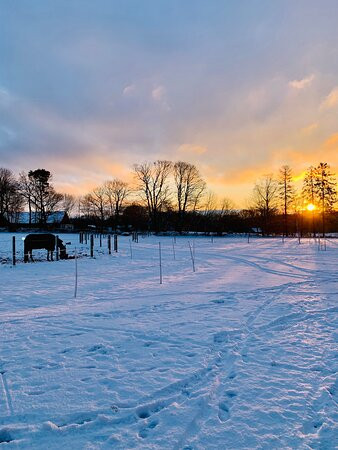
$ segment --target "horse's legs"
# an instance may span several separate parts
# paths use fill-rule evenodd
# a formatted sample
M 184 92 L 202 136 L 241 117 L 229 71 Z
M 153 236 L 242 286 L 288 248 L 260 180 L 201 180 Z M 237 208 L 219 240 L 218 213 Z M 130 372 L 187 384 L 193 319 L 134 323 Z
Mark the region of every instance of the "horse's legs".
M 29 251 L 31 261 L 34 262 L 33 255 L 32 254 L 32 250 Z
M 52 249 L 51 252 L 51 261 L 54 261 L 53 257 L 53 253 L 54 253 Z

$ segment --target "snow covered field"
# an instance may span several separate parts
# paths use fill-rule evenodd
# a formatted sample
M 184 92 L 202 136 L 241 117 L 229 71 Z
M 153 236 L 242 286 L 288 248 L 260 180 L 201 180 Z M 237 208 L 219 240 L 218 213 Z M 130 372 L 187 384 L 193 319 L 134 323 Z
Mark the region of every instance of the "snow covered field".
M 177 238 L 174 261 L 172 237 L 148 237 L 133 244 L 133 260 L 130 256 L 129 237 L 120 238 L 119 254 L 107 255 L 106 243 L 95 259 L 78 258 L 79 294 L 74 298 L 75 260 L 52 262 L 39 261 L 33 264 L 0 265 L 0 448 L 45 449 L 238 449 L 337 448 L 337 403 L 338 399 L 337 358 L 338 240 L 327 241 L 327 251 L 319 251 L 314 242 L 289 239 L 283 245 L 280 239 L 254 239 L 248 244 L 244 238 L 218 238 L 212 244 L 209 238 Z M 0 252 L 10 251 L 10 235 L 3 232 L 0 236 Z M 158 241 L 162 244 L 163 284 L 159 284 Z M 188 243 L 195 243 L 196 272 L 193 274 Z M 70 250 L 79 245 L 77 236 L 66 235 L 65 241 L 71 241 Z M 84 245 L 79 254 L 87 253 Z

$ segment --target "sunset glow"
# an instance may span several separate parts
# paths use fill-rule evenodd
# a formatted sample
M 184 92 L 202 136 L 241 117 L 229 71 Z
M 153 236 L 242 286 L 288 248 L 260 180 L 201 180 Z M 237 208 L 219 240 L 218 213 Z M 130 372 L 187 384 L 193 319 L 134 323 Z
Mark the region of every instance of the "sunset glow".
M 335 173 L 338 168 L 338 103 L 336 2 L 325 0 L 325 7 L 318 1 L 263 1 L 245 2 L 216 0 L 211 4 L 202 0 L 160 2 L 153 0 L 145 2 L 115 0 L 108 2 L 34 0 L 34 9 L 29 2 L 2 2 L 0 18 L 0 54 L 2 70 L 0 76 L 0 162 L 15 172 L 43 167 L 53 172 L 56 189 L 81 194 L 109 178 L 118 177 L 130 180 L 133 164 L 160 159 L 189 161 L 197 166 L 211 189 L 219 196 L 230 196 L 238 207 L 244 207 L 250 197 L 255 180 L 267 173 L 276 173 L 283 164 L 291 165 L 296 183 L 302 183 L 303 175 L 309 166 L 326 160 Z
M 307 205 L 307 210 L 309 211 L 313 211 L 317 208 L 314 207 L 316 206 L 314 205 L 311 203 Z

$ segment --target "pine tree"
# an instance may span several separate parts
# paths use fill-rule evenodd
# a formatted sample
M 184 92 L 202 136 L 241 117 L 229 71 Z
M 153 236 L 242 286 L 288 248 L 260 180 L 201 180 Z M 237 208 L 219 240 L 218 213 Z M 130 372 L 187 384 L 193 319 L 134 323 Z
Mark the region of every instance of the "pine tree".
M 316 169 L 312 166 L 310 166 L 305 175 L 303 182 L 303 187 L 302 192 L 303 196 L 307 203 L 309 203 L 314 206 L 315 206 L 316 200 L 316 191 L 315 187 L 316 177 Z M 312 231 L 314 237 L 316 234 L 314 223 L 314 208 L 312 211 Z
M 330 171 L 330 166 L 326 163 L 321 163 L 315 168 L 315 173 L 314 190 L 317 197 L 320 203 L 322 215 L 322 234 L 325 238 L 325 225 L 326 213 L 332 211 L 334 205 L 337 200 L 336 182 L 335 177 Z
M 287 165 L 283 165 L 279 172 L 278 186 L 279 188 L 279 196 L 281 200 L 283 208 L 284 226 L 284 232 L 285 236 L 288 236 L 288 212 L 294 197 L 294 189 L 292 183 L 292 169 Z

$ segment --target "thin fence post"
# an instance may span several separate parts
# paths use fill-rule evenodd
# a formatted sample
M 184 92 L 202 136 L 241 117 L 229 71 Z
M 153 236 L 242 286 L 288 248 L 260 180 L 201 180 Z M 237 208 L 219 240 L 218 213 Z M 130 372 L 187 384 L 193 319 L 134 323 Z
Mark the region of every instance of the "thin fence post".
M 161 242 L 159 242 L 159 261 L 160 277 L 160 284 L 162 284 L 162 263 L 161 248 Z
M 77 250 L 75 246 L 75 281 L 74 294 L 74 298 L 78 297 L 77 296 L 78 277 L 78 273 L 77 260 Z
M 114 252 L 118 252 L 118 237 L 116 233 L 114 236 Z
M 130 258 L 133 259 L 132 247 L 131 240 L 129 239 L 130 253 Z
M 108 238 L 108 252 L 110 256 L 111 253 L 111 236 L 109 233 Z
M 102 233 L 100 233 L 99 237 L 100 247 L 102 247 Z
M 195 272 L 195 263 L 193 254 L 191 246 L 190 241 L 188 242 L 189 246 L 190 252 L 192 264 L 193 272 Z
M 86 231 L 85 233 L 85 244 L 89 243 L 88 242 L 88 235 Z
M 55 245 L 56 257 L 56 261 L 60 260 L 59 259 L 58 246 L 58 235 L 56 235 L 55 238 Z
M 90 236 L 90 255 L 93 259 L 94 253 L 94 236 L 92 233 Z
M 12 263 L 14 267 L 16 264 L 16 245 L 15 236 L 13 236 L 12 241 Z

